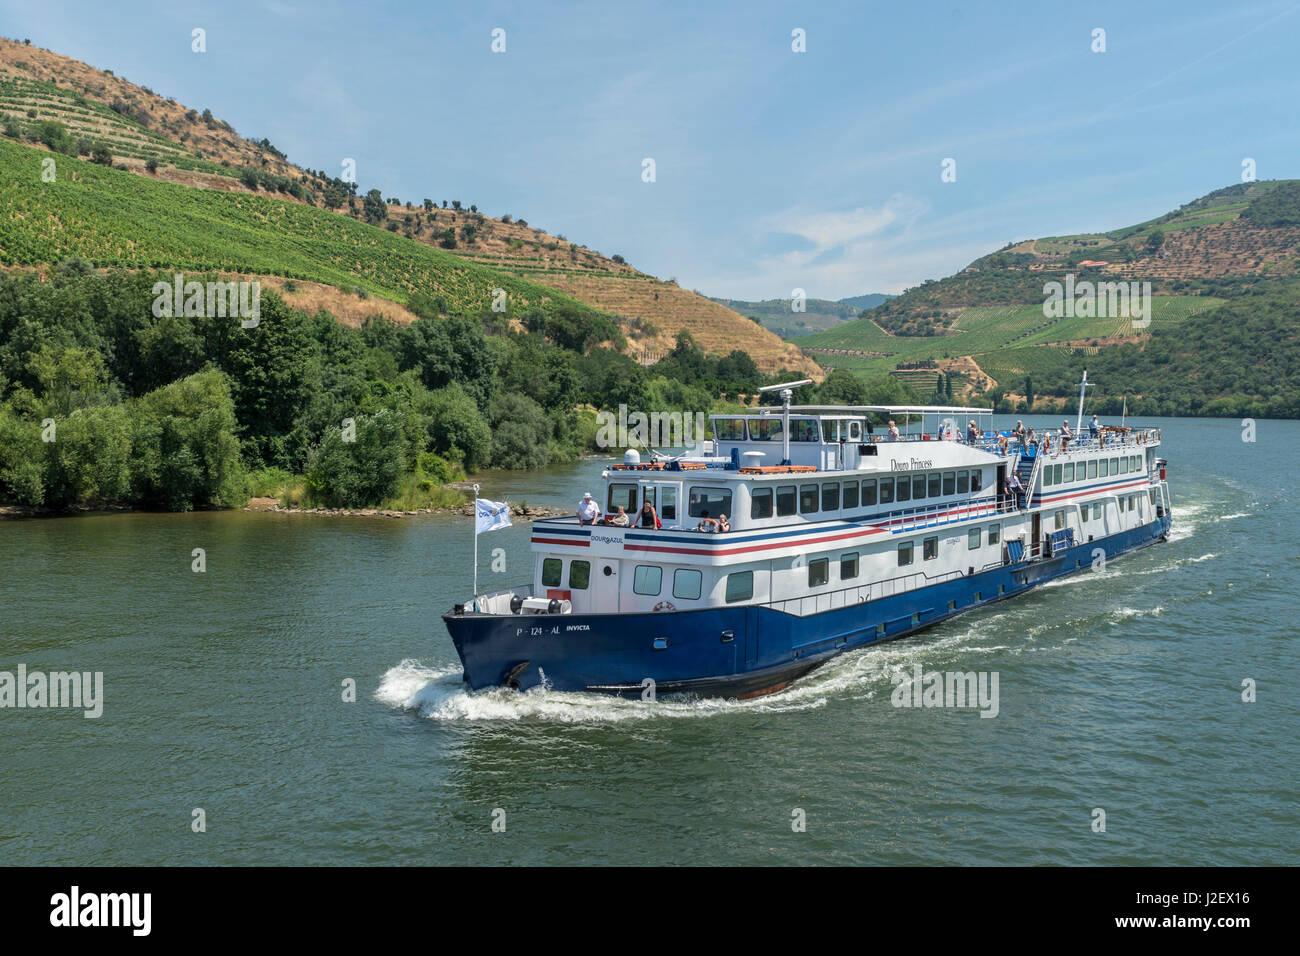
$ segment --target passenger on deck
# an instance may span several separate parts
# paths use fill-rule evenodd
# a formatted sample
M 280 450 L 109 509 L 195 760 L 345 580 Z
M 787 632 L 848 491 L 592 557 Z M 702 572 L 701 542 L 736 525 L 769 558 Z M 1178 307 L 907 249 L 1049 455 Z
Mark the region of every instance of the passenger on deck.
M 1089 428 L 1090 438 L 1095 441 L 1099 437 L 1100 431 L 1100 424 L 1097 415 L 1094 413 L 1089 424 Z
M 1067 451 L 1069 442 L 1073 437 L 1073 433 L 1068 424 L 1068 421 L 1063 421 L 1063 425 L 1060 433 L 1061 443 L 1061 452 Z
M 599 507 L 593 499 L 590 493 L 585 493 L 577 509 L 577 515 L 580 525 L 590 525 L 595 523 L 601 515 L 601 511 Z
M 1008 488 L 1016 503 L 1017 508 L 1023 508 L 1022 501 L 1023 493 L 1025 489 L 1017 474 L 1013 470 L 1007 480 Z
M 1027 438 L 1026 429 L 1022 420 L 1018 420 L 1015 428 L 1012 433 L 1019 441 L 1023 449 L 1026 446 Z
M 627 514 L 623 506 L 618 506 L 618 511 L 617 515 L 606 517 L 606 523 L 613 526 L 626 527 L 630 526 L 630 518 Z
M 1027 443 L 1026 447 L 1033 447 L 1036 451 L 1038 444 L 1038 440 L 1034 429 L 1031 426 L 1027 431 Z
M 980 434 L 979 430 L 974 420 L 970 420 L 968 425 L 967 434 L 967 440 L 968 444 L 975 445 L 978 441 Z
M 729 522 L 725 513 L 719 515 L 717 531 L 722 532 L 730 532 L 730 527 Z
M 719 528 L 719 523 L 718 519 L 711 518 L 707 510 L 701 512 L 701 519 L 695 530 L 701 532 L 716 532 Z
M 649 499 L 647 498 L 638 514 L 638 527 L 645 529 L 658 529 L 661 525 L 655 508 Z
M 1004 455 L 1004 456 L 1008 454 L 1009 435 L 1001 435 L 998 439 L 1000 454 Z
M 890 420 L 888 426 L 888 430 L 891 440 L 896 441 L 900 440 L 901 436 L 894 420 Z

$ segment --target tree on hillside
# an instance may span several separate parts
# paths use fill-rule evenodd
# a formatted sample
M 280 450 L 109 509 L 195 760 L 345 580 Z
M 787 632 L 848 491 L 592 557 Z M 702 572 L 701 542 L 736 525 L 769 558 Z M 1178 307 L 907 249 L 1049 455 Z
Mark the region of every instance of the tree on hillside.
M 368 191 L 363 198 L 363 216 L 369 222 L 378 223 L 387 218 L 387 207 L 384 202 L 381 191 L 376 188 Z
M 864 383 L 851 372 L 845 369 L 834 369 L 826 377 L 817 390 L 817 400 L 821 403 L 831 405 L 861 405 L 866 403 L 866 389 Z

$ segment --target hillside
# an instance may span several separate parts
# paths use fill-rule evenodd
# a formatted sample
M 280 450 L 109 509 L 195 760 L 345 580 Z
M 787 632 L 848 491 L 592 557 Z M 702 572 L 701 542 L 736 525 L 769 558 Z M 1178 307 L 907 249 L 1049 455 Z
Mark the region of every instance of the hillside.
M 1208 194 L 1154 220 L 1105 233 L 1051 237 L 1017 243 L 978 259 L 961 272 L 939 281 L 929 280 L 868 312 L 860 319 L 795 340 L 824 365 L 869 373 L 892 371 L 920 389 L 932 385 L 940 370 L 958 365 L 984 373 L 1006 393 L 1020 398 L 1025 377 L 1031 375 L 1037 390 L 1063 376 L 1077 380 L 1078 370 L 1123 345 L 1141 350 L 1158 332 L 1201 329 L 1227 302 L 1250 293 L 1278 287 L 1300 274 L 1300 181 L 1270 181 L 1234 185 Z M 1133 325 L 1133 318 L 1120 315 L 1048 314 L 1044 308 L 1046 282 L 1064 282 L 1068 274 L 1080 282 L 1151 282 L 1150 326 Z M 974 376 L 958 374 L 969 382 L 968 395 L 988 390 Z M 1135 373 L 1130 391 L 1154 386 Z M 1264 297 L 1274 307 L 1280 299 Z
M 804 301 L 804 312 L 795 312 L 789 299 L 753 301 L 717 298 L 711 300 L 729 309 L 756 320 L 764 327 L 785 339 L 789 339 L 833 328 L 858 317 L 863 310 L 873 308 L 893 297 L 886 294 L 867 294 L 834 301 L 810 298 Z
M 0 118 L 6 138 L 97 160 L 145 179 L 237 195 L 274 196 L 285 203 L 314 207 L 336 218 L 379 226 L 404 242 L 451 255 L 420 260 L 444 267 L 458 259 L 469 267 L 425 288 L 416 280 L 382 288 L 362 282 L 356 284 L 387 301 L 378 309 L 401 319 L 408 295 L 418 292 L 437 297 L 469 275 L 492 275 L 552 290 L 556 301 L 573 300 L 614 317 L 624 333 L 628 354 L 649 362 L 670 350 L 679 331 L 688 330 L 704 351 L 721 356 L 742 345 L 765 373 L 790 368 L 821 377 L 819 368 L 795 348 L 731 310 L 634 269 L 618 256 L 607 257 L 506 214 L 493 218 L 458 200 L 402 201 L 328 173 L 296 166 L 270 141 L 247 139 L 209 111 L 191 108 L 113 74 L 46 50 L 0 37 Z M 265 255 L 261 259 L 270 272 L 307 278 L 294 266 L 273 264 Z M 358 276 L 356 269 L 338 270 L 337 263 L 327 271 L 336 276 Z M 135 246 L 128 232 L 117 231 L 117 242 Z M 140 255 L 111 257 L 138 265 Z M 301 222 L 287 213 L 279 225 Z M 33 262 L 29 254 L 8 260 Z M 152 259 L 163 265 L 166 255 Z

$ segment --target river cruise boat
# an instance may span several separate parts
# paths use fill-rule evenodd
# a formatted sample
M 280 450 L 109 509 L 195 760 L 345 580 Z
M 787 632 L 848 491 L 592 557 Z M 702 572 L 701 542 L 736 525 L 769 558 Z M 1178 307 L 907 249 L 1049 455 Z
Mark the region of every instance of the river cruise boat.
M 931 406 L 793 407 L 785 390 L 783 406 L 712 417 L 712 437 L 702 456 L 641 459 L 635 451 L 605 471 L 597 499 L 604 514 L 592 525 L 571 517 L 535 521 L 530 535 L 536 564 L 530 584 L 474 597 L 443 615 L 472 689 L 500 686 L 641 695 L 645 692 L 745 698 L 778 691 L 834 656 L 912 634 L 956 615 L 1019 595 L 1044 582 L 1089 570 L 1169 536 L 1172 515 L 1159 429 L 1125 427 L 1028 435 L 993 430 L 991 409 Z M 631 526 L 605 523 L 622 506 Z M 648 502 L 658 519 L 639 519 Z

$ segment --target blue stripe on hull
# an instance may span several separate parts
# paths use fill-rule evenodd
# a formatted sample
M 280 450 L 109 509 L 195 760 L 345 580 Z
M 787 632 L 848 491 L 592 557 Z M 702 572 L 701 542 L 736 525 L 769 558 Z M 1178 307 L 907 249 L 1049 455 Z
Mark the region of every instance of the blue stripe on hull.
M 443 615 L 472 689 L 500 686 L 514 672 L 520 690 L 545 683 L 555 690 L 576 691 L 594 689 L 638 695 L 644 678 L 654 679 L 657 693 L 689 692 L 715 696 L 747 696 L 776 690 L 821 663 L 845 651 L 903 637 L 965 612 L 1027 591 L 1034 586 L 1091 567 L 1094 549 L 1103 548 L 1108 560 L 1150 544 L 1169 532 L 1168 517 L 1129 531 L 1084 543 L 1045 560 L 1008 565 L 871 602 L 801 617 L 760 606 L 727 607 L 668 613 L 553 615 Z M 656 640 L 667 645 L 655 650 Z

